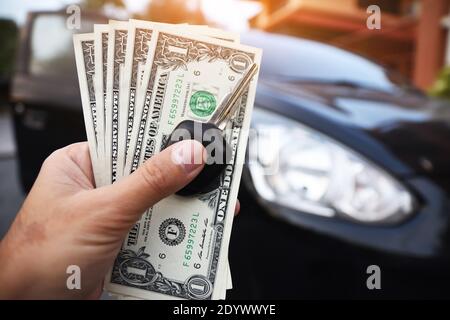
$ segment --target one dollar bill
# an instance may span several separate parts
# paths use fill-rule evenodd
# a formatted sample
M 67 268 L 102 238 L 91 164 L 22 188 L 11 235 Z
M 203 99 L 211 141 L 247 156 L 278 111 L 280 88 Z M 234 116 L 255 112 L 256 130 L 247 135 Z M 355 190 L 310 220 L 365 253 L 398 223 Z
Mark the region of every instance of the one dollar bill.
M 94 36 L 93 32 L 88 34 L 78 34 L 73 37 L 76 63 L 79 82 L 81 99 L 86 132 L 87 136 L 94 177 L 97 186 L 102 185 L 103 181 L 101 166 L 98 153 L 98 137 L 101 132 L 98 127 L 98 109 L 96 104 L 95 83 L 95 55 Z
M 149 209 L 130 231 L 105 283 L 106 289 L 114 293 L 142 298 L 218 299 L 223 297 L 227 274 L 227 254 L 235 204 L 240 180 L 257 80 L 256 75 L 240 102 L 240 109 L 230 123 L 225 135 L 233 151 L 232 159 L 222 176 L 219 188 L 207 194 L 195 197 L 170 196 Z M 142 130 L 142 147 L 136 167 L 160 151 L 164 142 L 178 123 L 185 119 L 207 121 L 223 97 L 230 92 L 247 68 L 253 63 L 260 64 L 261 50 L 210 38 L 177 32 L 159 27 L 153 33 L 148 49 L 150 54 L 141 85 L 147 90 L 141 90 L 135 102 L 148 106 L 149 118 Z M 208 96 L 210 104 L 207 108 L 197 99 L 200 93 Z M 130 152 L 135 153 L 132 136 Z

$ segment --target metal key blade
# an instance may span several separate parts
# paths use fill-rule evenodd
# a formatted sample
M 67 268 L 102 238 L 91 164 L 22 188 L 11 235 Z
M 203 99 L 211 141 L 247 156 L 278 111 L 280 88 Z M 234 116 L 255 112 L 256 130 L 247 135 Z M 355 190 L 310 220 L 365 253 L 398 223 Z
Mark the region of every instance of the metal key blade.
M 228 121 L 235 112 L 239 105 L 237 102 L 242 95 L 247 89 L 253 77 L 256 73 L 258 69 L 257 64 L 253 64 L 246 72 L 236 85 L 232 92 L 228 95 L 225 98 L 216 110 L 208 122 L 216 125 L 219 129 L 224 130 Z

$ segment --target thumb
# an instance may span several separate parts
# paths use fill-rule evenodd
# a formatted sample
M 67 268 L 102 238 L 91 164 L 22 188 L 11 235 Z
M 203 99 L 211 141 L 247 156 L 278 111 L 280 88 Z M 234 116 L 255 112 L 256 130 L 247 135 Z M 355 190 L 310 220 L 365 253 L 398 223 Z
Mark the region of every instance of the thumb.
M 181 189 L 197 176 L 200 172 L 204 165 L 205 150 L 200 142 L 193 140 L 184 140 L 169 147 L 148 160 L 129 176 L 123 178 L 114 184 L 105 188 L 103 191 L 108 193 L 108 198 L 113 200 L 114 205 L 123 209 L 121 214 L 129 214 L 131 218 L 138 219 L 144 211 L 159 201 Z

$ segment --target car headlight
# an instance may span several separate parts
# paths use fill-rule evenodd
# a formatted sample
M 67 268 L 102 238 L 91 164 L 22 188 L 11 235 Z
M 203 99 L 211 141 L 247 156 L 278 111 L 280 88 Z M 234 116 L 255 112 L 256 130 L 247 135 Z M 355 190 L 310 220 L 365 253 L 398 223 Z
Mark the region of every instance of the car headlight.
M 254 110 L 252 126 L 255 131 L 250 137 L 249 150 L 249 169 L 256 190 L 263 199 L 306 213 L 330 217 L 340 216 L 364 223 L 397 223 L 412 213 L 415 206 L 414 198 L 406 188 L 389 174 L 350 149 L 327 136 L 297 122 L 271 112 L 259 109 Z

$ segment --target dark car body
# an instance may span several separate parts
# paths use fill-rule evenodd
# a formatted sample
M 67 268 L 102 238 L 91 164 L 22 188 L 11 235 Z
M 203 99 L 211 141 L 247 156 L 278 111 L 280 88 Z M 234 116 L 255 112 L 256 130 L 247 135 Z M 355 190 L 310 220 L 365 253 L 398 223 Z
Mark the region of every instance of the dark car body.
M 404 82 L 402 87 L 392 82 L 387 71 L 372 62 L 339 49 L 305 40 L 290 39 L 282 36 L 271 36 L 271 46 L 266 50 L 262 70 L 267 69 L 271 71 L 263 73 L 255 105 L 260 108 L 283 114 L 340 142 L 370 160 L 405 184 L 418 199 L 418 206 L 414 217 L 395 227 L 360 226 L 343 221 L 298 214 L 292 215 L 297 223 L 367 245 L 404 254 L 423 256 L 437 255 L 446 251 L 446 243 L 441 241 L 447 230 L 449 214 L 448 203 L 450 188 L 450 106 L 446 103 L 432 100 Z M 267 45 L 267 35 L 254 33 L 244 39 L 254 45 Z M 305 64 L 312 70 L 325 69 L 329 74 L 315 79 L 303 69 Z M 362 75 L 353 76 L 349 68 L 340 76 L 339 71 L 345 64 L 360 69 Z M 284 46 L 290 47 L 282 54 L 291 56 L 280 57 L 280 52 L 269 49 Z M 291 61 L 286 69 L 280 68 L 280 61 Z M 321 56 L 320 51 L 326 51 L 330 56 Z M 335 72 L 332 65 L 340 65 Z M 275 208 L 278 213 L 286 208 Z
M 414 215 L 401 223 L 389 226 L 365 225 L 343 219 L 322 217 L 300 212 L 262 200 L 255 189 L 248 170 L 244 170 L 240 194 L 242 213 L 235 222 L 230 250 L 230 260 L 234 286 L 230 298 L 412 297 L 449 296 L 445 289 L 448 283 L 448 237 L 450 162 L 450 118 L 448 106 L 431 100 L 405 82 L 393 81 L 392 75 L 381 67 L 365 59 L 342 50 L 315 42 L 251 31 L 243 37 L 241 42 L 263 48 L 264 54 L 255 107 L 271 111 L 299 122 L 330 137 L 369 159 L 404 184 L 415 196 L 418 202 Z M 25 189 L 29 190 L 43 160 L 54 149 L 85 138 L 76 73 L 66 75 L 71 81 L 56 77 L 37 76 L 30 73 L 29 62 L 33 55 L 31 47 L 34 21 L 41 14 L 33 14 L 30 18 L 22 39 L 18 71 L 14 79 L 12 95 L 15 105 L 15 122 L 22 181 Z M 383 273 L 383 290 L 369 291 L 366 286 L 366 268 L 373 264 L 379 265 Z M 412 276 L 416 282 L 407 282 Z
M 388 172 L 408 188 L 418 200 L 414 215 L 402 223 L 388 226 L 365 225 L 340 219 L 323 217 L 297 211 L 259 199 L 248 170 L 244 174 L 244 184 L 240 196 L 244 215 L 237 218 L 232 239 L 230 259 L 235 282 L 239 289 L 231 295 L 235 298 L 251 297 L 258 298 L 363 298 L 380 297 L 387 298 L 450 297 L 447 288 L 450 283 L 449 264 L 450 126 L 450 106 L 446 103 L 432 100 L 406 83 L 391 82 L 389 73 L 381 67 L 367 60 L 336 48 L 314 42 L 252 32 L 241 40 L 264 49 L 263 65 L 255 106 L 293 119 L 330 137 L 362 155 Z M 369 291 L 366 286 L 366 268 L 372 264 L 379 265 L 385 276 L 382 290 Z
M 18 28 L 14 21 L 0 18 L 0 37 L 4 43 L 0 49 L 0 105 L 8 104 L 9 100 L 10 85 L 12 73 L 13 73 L 14 60 L 16 53 L 17 44 L 18 40 Z

